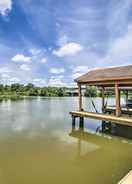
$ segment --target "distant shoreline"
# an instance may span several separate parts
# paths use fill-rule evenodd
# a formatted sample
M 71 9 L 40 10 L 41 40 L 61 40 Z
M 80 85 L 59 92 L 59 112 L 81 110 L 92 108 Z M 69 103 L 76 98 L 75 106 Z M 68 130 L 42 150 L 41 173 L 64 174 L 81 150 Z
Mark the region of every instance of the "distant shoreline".
M 36 97 L 34 96 L 47 97 L 59 97 L 74 96 L 78 96 L 78 88 L 70 87 L 72 88 L 64 87 L 37 87 L 30 83 L 26 85 L 21 85 L 23 84 L 15 83 L 17 84 L 6 85 L 0 84 L 0 100 L 7 99 L 21 99 L 25 97 L 29 97 L 31 96 Z M 83 95 L 85 96 L 89 96 L 89 94 L 93 97 L 99 96 L 99 94 L 97 90 L 98 89 L 94 87 L 90 87 L 83 90 Z

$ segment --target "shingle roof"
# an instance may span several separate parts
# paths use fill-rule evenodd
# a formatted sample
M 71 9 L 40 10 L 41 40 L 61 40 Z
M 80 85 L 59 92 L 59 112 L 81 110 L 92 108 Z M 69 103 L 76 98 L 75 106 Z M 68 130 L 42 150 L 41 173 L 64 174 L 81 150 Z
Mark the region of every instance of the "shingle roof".
M 107 81 L 107 82 L 110 81 L 125 80 L 129 79 L 127 80 L 132 80 L 132 65 L 130 65 L 126 66 L 114 67 L 108 68 L 104 68 L 92 70 L 85 74 L 81 76 L 74 80 L 77 82 L 80 83 L 102 82 Z

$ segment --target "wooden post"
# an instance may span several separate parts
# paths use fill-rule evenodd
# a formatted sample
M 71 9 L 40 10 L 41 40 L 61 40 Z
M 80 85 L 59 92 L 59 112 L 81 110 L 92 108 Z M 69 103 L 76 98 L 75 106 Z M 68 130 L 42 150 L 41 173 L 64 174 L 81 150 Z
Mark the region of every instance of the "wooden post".
M 105 110 L 105 95 L 104 90 L 105 90 L 103 86 L 102 88 L 102 112 L 106 111 Z
M 121 114 L 120 100 L 120 94 L 119 87 L 118 83 L 115 83 L 115 91 L 116 105 L 116 116 L 120 116 Z
M 81 88 L 81 84 L 78 83 L 78 87 L 79 99 L 79 111 L 82 111 L 82 95 Z
M 76 122 L 76 117 L 74 116 L 72 116 L 72 129 L 74 132 L 76 123 L 75 120 Z
M 80 130 L 84 130 L 84 117 L 80 117 L 79 120 L 79 128 Z
M 128 103 L 128 90 L 126 90 L 126 106 Z

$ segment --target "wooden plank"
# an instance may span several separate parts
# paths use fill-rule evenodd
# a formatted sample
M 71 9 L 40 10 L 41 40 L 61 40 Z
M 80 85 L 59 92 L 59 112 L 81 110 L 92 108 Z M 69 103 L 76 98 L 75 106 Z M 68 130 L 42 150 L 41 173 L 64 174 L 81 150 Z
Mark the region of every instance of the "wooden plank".
M 80 111 L 73 111 L 69 113 L 72 115 L 78 117 L 84 117 L 96 119 L 107 121 L 109 121 L 119 124 L 130 126 L 132 126 L 132 118 L 123 117 L 119 117 L 112 115 L 97 113 L 92 112 Z
M 121 106 L 121 111 L 128 112 L 132 112 L 132 108 L 122 107 Z M 113 110 L 114 112 L 116 108 L 114 107 L 116 106 L 107 106 L 106 111 L 109 110 Z
M 77 79 L 75 79 L 75 82 L 80 83 L 87 83 L 102 82 L 113 82 L 111 81 L 115 82 L 116 81 L 125 82 L 129 81 L 128 82 L 132 83 L 132 76 L 128 77 L 127 76 L 119 77 L 95 77 L 97 78 L 93 77 L 91 79 L 91 76 L 87 77 L 86 76 L 84 80 L 84 78 L 79 80 Z M 81 75 L 80 77 L 82 77 Z
M 105 82 L 101 81 L 96 82 L 98 81 L 91 81 L 83 82 L 79 82 L 80 84 L 90 86 L 90 85 L 93 86 L 99 86 L 110 87 L 114 87 L 115 81 L 113 80 L 111 81 L 103 81 Z M 132 87 L 132 80 L 122 81 L 117 80 L 118 83 L 120 87 Z
M 126 106 L 122 106 L 121 109 L 122 117 L 124 115 L 131 116 L 132 114 L 132 108 L 127 108 Z M 105 109 L 105 113 L 111 113 L 109 114 L 114 113 L 115 115 L 115 106 L 107 106 L 106 111 Z
M 132 184 L 132 171 L 131 171 L 117 184 Z

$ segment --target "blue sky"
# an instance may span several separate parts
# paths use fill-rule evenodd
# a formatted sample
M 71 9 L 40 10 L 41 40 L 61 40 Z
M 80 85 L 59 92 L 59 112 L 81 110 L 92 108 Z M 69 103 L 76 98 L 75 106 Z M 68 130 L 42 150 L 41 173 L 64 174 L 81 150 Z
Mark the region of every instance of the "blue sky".
M 127 65 L 132 63 L 132 0 L 60 0 L 0 0 L 0 77 L 1 83 L 8 84 L 19 82 L 25 84 L 31 82 L 39 86 L 73 86 L 75 78 L 81 75 L 91 69 L 103 67 L 123 65 Z

